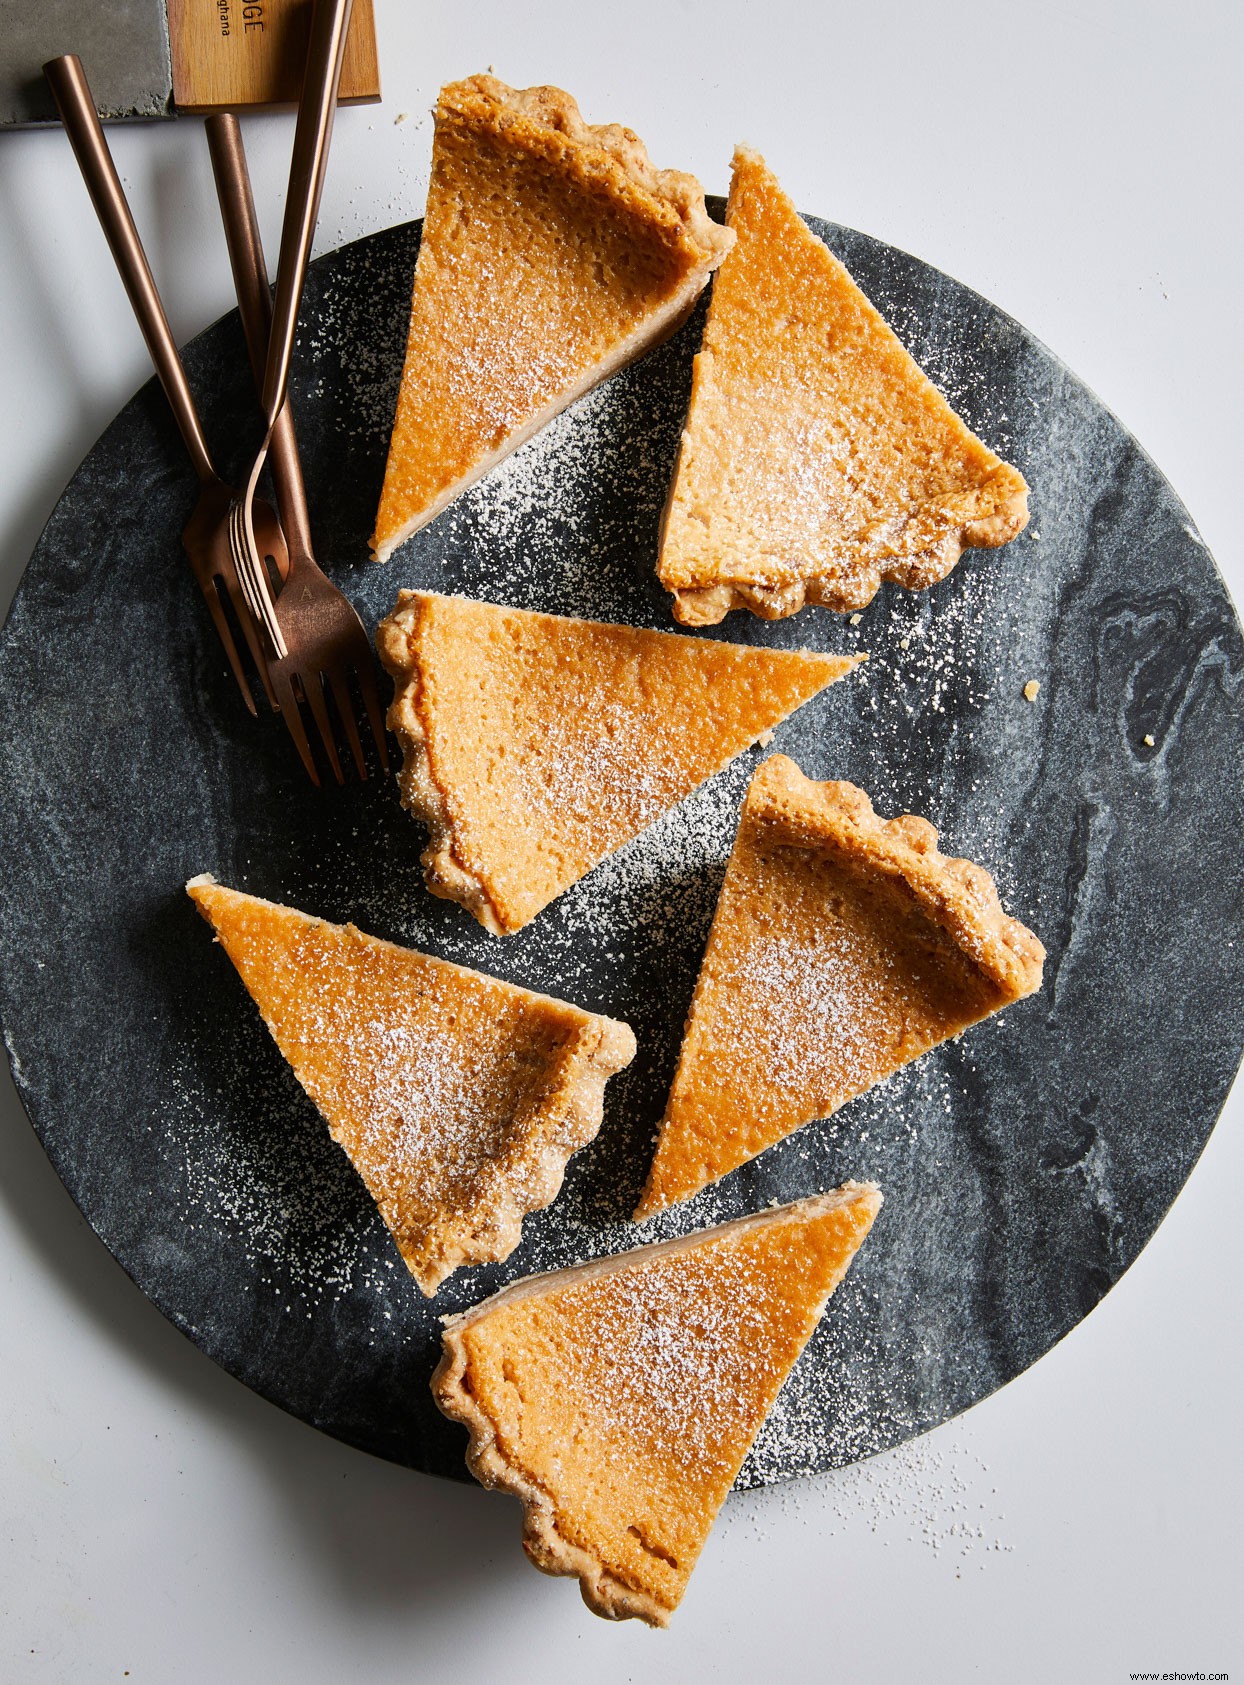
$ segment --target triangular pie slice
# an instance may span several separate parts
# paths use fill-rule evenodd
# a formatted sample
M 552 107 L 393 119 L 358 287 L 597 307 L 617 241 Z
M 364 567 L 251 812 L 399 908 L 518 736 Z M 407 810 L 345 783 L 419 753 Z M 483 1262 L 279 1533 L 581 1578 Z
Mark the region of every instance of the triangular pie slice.
M 201 875 L 186 887 L 234 964 L 278 1046 L 372 1194 L 413 1277 L 427 1296 L 458 1266 L 504 1259 L 519 1241 L 523 1216 L 555 1199 L 569 1156 L 595 1136 L 601 1121 L 605 1081 L 633 1059 L 636 1041 L 628 1025 L 441 960 L 231 889 Z
M 543 1572 L 578 1576 L 585 1601 L 596 1614 L 664 1626 L 681 1597 L 709 1530 L 763 1421 L 882 1203 L 874 1186 L 850 1183 L 828 1194 L 593 1263 L 520 1281 L 468 1312 L 446 1320 L 445 1353 L 431 1383 L 438 1406 L 470 1430 L 469 1467 L 482 1484 L 516 1494 L 525 1505 L 524 1548 Z
M 379 652 L 397 687 L 388 722 L 403 747 L 402 801 L 433 833 L 423 857 L 427 885 L 435 894 L 458 901 L 495 935 L 516 931 L 598 862 L 644 829 L 777 723 L 862 659 L 758 648 L 513 609 L 457 597 L 402 591 L 395 611 L 377 630 Z
M 571 96 L 552 86 L 516 91 L 489 75 L 443 87 L 438 101 L 428 202 L 416 268 L 406 358 L 372 546 L 379 561 L 573 400 L 647 350 L 681 323 L 734 238 L 706 213 L 702 188 L 692 175 L 654 169 L 639 138 L 619 125 L 588 126 Z
M 717 623 L 731 608 L 747 608 L 769 619 L 791 614 L 810 601 L 844 612 L 865 606 L 885 578 L 918 590 L 946 576 L 966 546 L 997 546 L 1014 538 L 1027 522 L 1027 489 L 1023 476 L 984 445 L 958 417 L 824 243 L 810 231 L 757 153 L 738 149 L 726 220 L 739 238 L 715 279 L 703 343 L 695 362 L 690 406 L 663 528 L 657 572 L 674 597 L 675 617 L 688 624 Z
M 933 826 L 912 814 L 882 821 L 863 792 L 847 782 L 811 782 L 790 759 L 776 754 L 761 765 L 751 781 L 692 1001 L 683 1046 L 637 1219 L 695 1193 L 803 1125 L 828 1114 L 940 1043 L 1040 988 L 1045 949 L 1031 931 L 1003 911 L 991 876 L 970 861 L 942 856 Z

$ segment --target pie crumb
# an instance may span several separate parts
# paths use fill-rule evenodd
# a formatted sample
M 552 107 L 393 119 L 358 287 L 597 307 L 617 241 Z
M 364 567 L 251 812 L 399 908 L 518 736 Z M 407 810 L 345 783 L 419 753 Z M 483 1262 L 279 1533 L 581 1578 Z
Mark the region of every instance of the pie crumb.
M 1026 700 L 1033 703 L 1037 698 L 1039 694 L 1041 686 L 1038 680 L 1032 679 L 1026 683 L 1023 690 L 1023 694 Z
M 862 621 L 863 615 L 857 611 L 850 616 L 850 623 L 853 627 L 859 625 Z
M 1151 748 L 1156 746 L 1154 737 L 1152 734 L 1146 733 L 1143 740 L 1144 745 Z

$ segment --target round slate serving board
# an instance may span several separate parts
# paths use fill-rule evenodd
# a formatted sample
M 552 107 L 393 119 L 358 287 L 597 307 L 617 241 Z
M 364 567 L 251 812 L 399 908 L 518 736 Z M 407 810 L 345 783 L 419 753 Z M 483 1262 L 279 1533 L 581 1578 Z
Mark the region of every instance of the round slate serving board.
M 17 1086 L 50 1157 L 90 1223 L 137 1283 L 192 1340 L 251 1387 L 331 1434 L 397 1462 L 461 1478 L 464 1434 L 437 1414 L 428 1393 L 441 1315 L 470 1305 L 505 1281 L 859 1179 L 878 1180 L 887 1204 L 742 1471 L 744 1486 L 840 1465 L 912 1437 L 971 1405 L 1023 1370 L 1090 1311 L 1152 1234 L 1203 1148 L 1240 1057 L 1244 978 L 1231 944 L 1243 926 L 1241 635 L 1219 575 L 1173 492 L 1118 422 L 1025 330 L 948 277 L 861 234 L 813 221 L 968 422 L 1030 479 L 1034 517 L 1021 539 L 997 552 L 970 552 L 945 582 L 917 596 L 887 585 L 857 625 L 818 609 L 772 626 L 739 614 L 710 634 L 760 644 L 871 651 L 871 662 L 781 727 L 774 741 L 811 775 L 857 781 L 885 815 L 910 809 L 938 825 L 944 848 L 982 862 L 1049 951 L 1045 989 L 638 1231 L 625 1220 L 641 1185 L 745 783 L 763 751 L 748 754 L 509 939 L 497 940 L 421 886 L 422 832 L 400 808 L 392 781 L 313 791 L 278 721 L 252 722 L 242 709 L 179 548 L 195 487 L 159 390 L 145 386 L 105 433 L 68 486 L 30 562 L 0 643 L 0 1007 Z M 604 1126 L 507 1264 L 457 1273 L 431 1304 L 415 1290 L 360 1182 L 296 1083 L 181 886 L 199 872 L 628 1019 L 640 1039 L 635 1066 L 610 1084 Z M 418 224 L 356 242 L 312 266 L 293 384 L 320 558 L 372 627 L 407 585 L 664 628 L 673 624 L 652 563 L 704 308 L 666 345 L 565 414 L 380 568 L 365 559 L 401 364 Z M 235 475 L 253 442 L 254 410 L 236 316 L 197 338 L 185 355 L 210 436 Z

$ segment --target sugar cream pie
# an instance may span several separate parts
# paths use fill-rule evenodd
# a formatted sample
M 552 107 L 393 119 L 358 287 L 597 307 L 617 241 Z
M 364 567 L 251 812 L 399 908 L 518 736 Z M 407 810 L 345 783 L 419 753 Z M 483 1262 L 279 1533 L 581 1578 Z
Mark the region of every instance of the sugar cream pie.
M 966 546 L 998 546 L 1015 537 L 1027 521 L 1027 487 L 1021 474 L 994 454 L 958 417 L 827 246 L 811 232 L 758 154 L 741 148 L 736 154 L 726 222 L 739 238 L 716 276 L 660 545 L 658 576 L 672 594 L 675 617 L 686 624 L 712 624 L 736 607 L 773 619 L 796 612 L 806 601 L 846 612 L 864 607 L 885 579 L 919 590 L 946 576 Z
M 446 1319 L 444 1356 L 431 1382 L 439 1408 L 470 1430 L 469 1467 L 483 1484 L 514 1494 L 524 1503 L 524 1547 L 533 1564 L 549 1574 L 578 1575 L 587 1606 L 607 1619 L 633 1617 L 664 1627 L 681 1598 L 706 1537 L 757 1432 L 882 1203 L 873 1185 L 849 1183 L 834 1192 L 593 1263 L 516 1282 L 464 1314 Z
M 695 1193 L 801 1126 L 828 1114 L 938 1044 L 1040 988 L 1045 949 L 1031 931 L 1003 911 L 991 876 L 970 861 L 942 856 L 933 826 L 910 814 L 883 821 L 862 791 L 848 783 L 810 781 L 789 758 L 777 754 L 761 764 L 750 784 L 692 1000 L 684 1040 L 638 1219 Z
M 459 597 L 405 591 L 376 634 L 381 657 L 396 686 L 388 722 L 402 745 L 401 800 L 432 832 L 424 858 L 427 886 L 436 894 L 458 901 L 495 935 L 516 931 L 599 861 L 628 841 L 812 696 L 853 668 L 860 658 L 771 650 L 502 607 Z
M 428 201 L 415 274 L 405 363 L 372 546 L 379 561 L 578 396 L 649 349 L 681 324 L 734 237 L 707 216 L 701 185 L 689 174 L 654 169 L 640 140 L 624 127 L 586 125 L 572 96 L 552 86 L 515 90 L 491 76 L 481 75 L 442 88 L 438 101 Z
M 278 1046 L 372 1194 L 416 1283 L 427 1296 L 458 1266 L 505 1259 L 519 1241 L 523 1215 L 549 1204 L 560 1188 L 566 1162 L 600 1127 L 605 1081 L 633 1059 L 636 1044 L 629 1026 L 459 966 L 234 890 L 201 875 L 186 887 L 235 966 Z

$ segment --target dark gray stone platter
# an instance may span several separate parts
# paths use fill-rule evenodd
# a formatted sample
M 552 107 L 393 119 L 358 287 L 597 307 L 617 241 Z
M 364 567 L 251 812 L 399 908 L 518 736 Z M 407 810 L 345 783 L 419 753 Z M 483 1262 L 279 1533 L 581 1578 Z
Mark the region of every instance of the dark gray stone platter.
M 865 672 L 828 690 L 776 735 L 809 774 L 854 779 L 886 814 L 909 809 L 934 821 L 947 849 L 983 863 L 1050 951 L 1044 990 L 638 1232 L 625 1221 L 643 1177 L 745 782 L 761 751 L 750 753 L 510 939 L 497 940 L 421 887 L 421 830 L 401 811 L 392 781 L 314 792 L 277 721 L 252 722 L 240 706 L 179 548 L 195 487 L 160 392 L 145 386 L 103 435 L 67 488 L 28 567 L 0 645 L 0 1007 L 16 1083 L 48 1154 L 90 1223 L 143 1291 L 202 1349 L 258 1392 L 342 1440 L 425 1471 L 463 1477 L 463 1437 L 430 1404 L 439 1321 L 510 1279 L 866 1177 L 888 1196 L 872 1237 L 833 1302 L 740 1477 L 750 1485 L 844 1464 L 916 1435 L 977 1402 L 1034 1362 L 1095 1306 L 1149 1239 L 1201 1153 L 1240 1057 L 1244 981 L 1236 955 L 1244 880 L 1240 631 L 1221 580 L 1178 499 L 1127 432 L 1049 352 L 987 302 L 919 261 L 846 229 L 814 222 L 974 429 L 1022 468 L 1034 491 L 1030 528 L 1005 550 L 973 553 L 928 594 L 885 587 L 857 626 L 817 608 L 774 626 L 737 614 L 712 635 L 761 644 L 872 652 Z M 629 1019 L 640 1038 L 636 1065 L 611 1084 L 604 1126 L 506 1265 L 461 1272 L 428 1304 L 407 1277 L 360 1183 L 296 1084 L 181 886 L 199 872 Z M 407 585 L 659 627 L 672 624 L 653 572 L 656 533 L 702 321 L 579 404 L 378 569 L 365 559 L 400 368 L 417 224 L 340 249 L 312 267 L 294 385 L 320 557 L 372 627 Z M 187 348 L 209 435 L 236 474 L 255 439 L 254 413 L 236 317 L 226 318 Z

